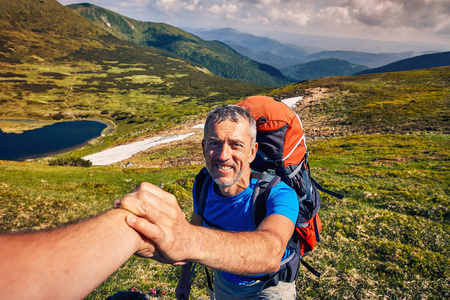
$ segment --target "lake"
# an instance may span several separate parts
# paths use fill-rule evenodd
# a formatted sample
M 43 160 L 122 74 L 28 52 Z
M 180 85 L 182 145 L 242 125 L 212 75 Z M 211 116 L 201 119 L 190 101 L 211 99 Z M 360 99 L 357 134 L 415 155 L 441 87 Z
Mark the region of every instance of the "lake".
M 68 122 L 60 122 L 37 129 L 26 131 L 20 134 L 12 133 L 5 133 L 0 130 L 0 160 L 7 160 L 22 161 L 29 158 L 33 158 L 42 157 L 61 152 L 65 152 L 84 145 L 93 138 L 100 136 L 102 131 L 108 126 L 103 123 L 95 121 L 70 121 Z

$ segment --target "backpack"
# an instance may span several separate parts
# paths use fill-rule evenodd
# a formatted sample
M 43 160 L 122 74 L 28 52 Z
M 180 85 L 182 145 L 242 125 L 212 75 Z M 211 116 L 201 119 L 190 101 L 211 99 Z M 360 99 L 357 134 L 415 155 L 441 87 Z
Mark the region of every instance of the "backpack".
M 253 170 L 252 177 L 258 179 L 253 197 L 252 215 L 253 223 L 256 228 L 266 216 L 266 203 L 272 187 L 282 181 L 295 190 L 299 205 L 299 212 L 294 232 L 288 244 L 295 250 L 290 256 L 281 263 L 279 271 L 275 273 L 266 275 L 262 280 L 282 281 L 293 282 L 297 276 L 300 262 L 316 276 L 320 278 L 320 273 L 306 263 L 302 258 L 315 248 L 315 244 L 320 241 L 320 233 L 323 226 L 318 213 L 322 201 L 318 189 L 342 200 L 343 196 L 323 188 L 311 177 L 308 159 L 308 152 L 300 116 L 278 99 L 265 96 L 252 96 L 241 101 L 237 105 L 246 108 L 256 121 L 257 131 L 257 141 L 259 145 L 257 154 L 250 166 Z M 196 196 L 200 215 L 208 226 L 218 228 L 203 218 L 203 209 L 206 198 L 207 189 L 212 180 L 205 167 L 196 177 L 196 188 L 194 192 Z

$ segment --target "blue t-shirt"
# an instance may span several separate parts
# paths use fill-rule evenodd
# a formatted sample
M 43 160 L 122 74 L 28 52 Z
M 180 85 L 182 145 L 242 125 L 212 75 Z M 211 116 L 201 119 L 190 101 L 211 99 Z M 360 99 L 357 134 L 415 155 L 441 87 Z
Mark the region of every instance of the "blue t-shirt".
M 243 191 L 235 196 L 227 197 L 219 195 L 213 189 L 214 180 L 209 187 L 203 214 L 203 217 L 210 222 L 228 231 L 238 232 L 249 231 L 255 231 L 256 229 L 252 222 L 252 196 L 258 180 L 252 179 L 248 187 Z M 278 214 L 288 217 L 294 224 L 296 223 L 299 209 L 296 192 L 282 181 L 271 189 L 267 202 L 267 216 L 274 214 Z M 228 280 L 236 284 L 243 285 L 253 283 L 257 277 L 252 277 L 242 276 L 226 272 L 222 272 L 223 276 Z M 197 202 L 194 194 L 194 212 L 199 215 Z M 289 255 L 291 249 L 286 249 L 283 259 Z M 203 222 L 204 227 L 208 227 L 207 223 Z

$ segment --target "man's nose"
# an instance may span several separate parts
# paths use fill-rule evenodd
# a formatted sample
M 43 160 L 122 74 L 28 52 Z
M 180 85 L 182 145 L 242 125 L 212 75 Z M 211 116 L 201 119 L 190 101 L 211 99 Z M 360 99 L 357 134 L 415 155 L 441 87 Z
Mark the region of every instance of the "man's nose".
M 231 150 L 228 144 L 224 143 L 222 146 L 222 147 L 219 158 L 220 158 L 221 161 L 225 161 L 229 159 L 231 155 Z

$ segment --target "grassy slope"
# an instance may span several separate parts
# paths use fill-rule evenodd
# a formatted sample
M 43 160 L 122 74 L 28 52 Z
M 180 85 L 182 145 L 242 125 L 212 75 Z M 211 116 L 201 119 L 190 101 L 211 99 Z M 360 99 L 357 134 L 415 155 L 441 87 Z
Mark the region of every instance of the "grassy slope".
M 308 142 L 313 176 L 326 187 L 344 194 L 346 198 L 341 201 L 323 194 L 321 215 L 324 225 L 322 241 L 306 260 L 324 274 L 319 281 L 303 268 L 297 281 L 300 299 L 441 299 L 448 298 L 449 294 L 450 196 L 448 184 L 450 160 L 450 141 L 448 135 L 448 120 L 436 117 L 436 112 L 444 114 L 448 109 L 449 68 L 411 72 L 325 79 L 289 86 L 272 92 L 279 96 L 310 94 L 298 108 L 308 135 L 327 138 L 311 138 Z M 6 232 L 30 228 L 37 229 L 52 227 L 97 213 L 110 207 L 113 201 L 143 180 L 164 185 L 165 189 L 176 194 L 181 206 L 188 215 L 192 209 L 190 192 L 195 174 L 202 165 L 182 166 L 176 164 L 188 164 L 200 149 L 198 145 L 184 143 L 178 147 L 171 145 L 151 150 L 132 159 L 137 167 L 123 168 L 118 166 L 85 168 L 63 167 L 51 167 L 39 162 L 0 162 L 0 232 Z M 178 269 L 138 258 L 132 258 L 89 296 L 89 299 L 102 299 L 119 291 L 135 289 L 149 294 L 153 288 L 167 291 L 163 299 L 173 299 Z M 201 270 L 194 282 L 192 297 L 196 299 L 207 294 L 204 275 Z M 371 106 L 375 116 L 378 109 L 383 112 L 381 120 L 353 113 L 361 109 L 368 111 Z M 415 114 L 409 102 L 403 100 L 413 96 L 418 106 L 424 107 L 423 113 Z M 176 166 L 160 169 L 151 167 L 152 162 L 158 164 L 164 161 L 171 162 Z M 391 104 L 383 111 L 377 101 Z M 426 109 L 422 101 L 429 101 L 434 109 Z M 319 98 L 312 96 L 320 87 L 323 93 Z M 353 123 L 341 122 L 352 117 Z M 409 124 L 413 122 L 419 125 L 413 129 Z M 361 135 L 362 130 L 367 130 L 369 134 Z M 315 126 L 325 127 L 322 131 Z M 147 166 L 140 165 L 147 160 Z
M 122 41 L 54 0 L 42 1 L 20 0 L 0 0 L 0 118 L 22 118 L 43 121 L 94 119 L 105 119 L 113 121 L 117 126 L 117 130 L 112 134 L 99 141 L 97 148 L 139 136 L 145 133 L 179 124 L 196 115 L 203 113 L 214 105 L 264 91 L 268 88 L 214 76 L 205 69 L 169 52 L 135 45 Z M 14 126 L 1 122 L 2 128 Z
M 449 79 L 450 67 L 437 68 L 402 72 L 343 77 L 331 77 L 288 86 L 274 91 L 269 94 L 283 98 L 298 95 L 308 95 L 320 91 L 321 97 L 308 98 L 298 108 L 302 118 L 306 124 L 309 136 L 331 136 L 353 134 L 400 133 L 414 133 L 427 132 L 450 133 L 449 117 L 450 113 L 450 90 Z

